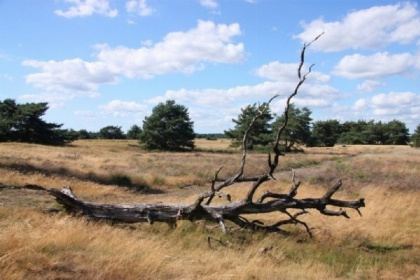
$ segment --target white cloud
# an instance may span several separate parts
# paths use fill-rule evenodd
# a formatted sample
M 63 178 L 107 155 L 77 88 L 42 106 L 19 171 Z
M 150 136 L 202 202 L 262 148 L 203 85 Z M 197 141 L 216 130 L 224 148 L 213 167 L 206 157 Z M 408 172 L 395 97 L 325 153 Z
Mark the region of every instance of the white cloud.
M 74 98 L 76 96 L 73 94 L 69 94 L 65 95 L 61 94 L 57 94 L 56 92 L 43 92 L 45 93 L 29 94 L 25 94 L 19 97 L 19 99 L 25 100 L 27 102 L 33 102 L 38 103 L 43 102 L 47 102 L 49 107 L 55 109 L 64 107 L 66 102 Z
M 378 88 L 378 87 L 383 86 L 386 84 L 377 80 L 366 80 L 361 84 L 357 85 L 357 90 L 361 92 L 371 92 Z
M 382 53 L 377 53 L 373 55 L 367 56 L 359 54 L 350 55 L 343 57 L 335 67 L 333 73 L 336 75 L 351 79 L 356 79 L 360 78 L 367 79 L 373 79 L 385 76 L 403 74 L 410 70 L 415 65 L 418 58 L 408 53 L 394 54 L 389 54 L 387 51 Z
M 376 49 L 387 45 L 391 43 L 409 43 L 417 40 L 420 36 L 420 18 L 416 3 L 404 2 L 406 3 L 383 6 L 376 6 L 366 9 L 348 13 L 342 20 L 333 22 L 326 22 L 322 19 L 314 20 L 308 23 L 302 22 L 303 32 L 295 36 L 305 42 L 309 42 L 322 32 L 326 32 L 311 48 L 317 50 L 329 52 L 330 51 L 338 51 L 350 48 L 355 49 L 363 48 L 372 49 Z
M 255 72 L 256 76 L 267 78 L 271 80 L 278 81 L 297 82 L 297 75 L 298 63 L 281 63 L 278 61 L 273 61 L 258 68 Z M 330 76 L 319 72 L 312 72 L 306 77 L 311 81 L 319 82 L 324 83 L 330 81 Z M 307 73 L 308 69 L 303 66 L 302 73 L 303 74 Z
M 206 62 L 217 63 L 237 63 L 244 60 L 244 47 L 242 43 L 233 44 L 230 38 L 241 34 L 239 24 L 226 25 L 222 24 L 217 25 L 210 21 L 199 21 L 197 27 L 185 32 L 174 32 L 167 34 L 161 42 L 154 44 L 148 40 L 146 46 L 137 49 L 133 49 L 121 46 L 113 49 L 107 45 L 97 45 L 97 61 L 88 62 L 78 58 L 59 61 L 51 60 L 47 61 L 29 60 L 23 60 L 22 65 L 40 69 L 37 73 L 27 74 L 26 79 L 27 83 L 51 93 L 76 96 L 97 96 L 100 84 L 114 84 L 119 82 L 119 74 L 131 78 L 153 78 L 153 76 L 176 72 L 189 73 L 202 69 Z
M 214 9 L 218 8 L 219 4 L 218 4 L 217 0 L 199 0 L 199 3 L 203 6 L 207 8 Z
M 155 12 L 155 10 L 154 9 L 149 7 L 147 3 L 147 0 L 127 0 L 126 5 L 126 10 L 131 13 L 136 13 L 141 16 L 149 16 Z
M 241 35 L 240 26 L 236 23 L 228 25 L 222 24 L 217 25 L 210 21 L 203 21 L 199 20 L 197 27 L 186 32 L 172 32 L 166 35 L 162 41 L 149 47 L 145 46 L 137 49 L 128 48 L 123 46 L 112 48 L 106 45 L 97 46 L 99 52 L 97 56 L 100 61 L 107 64 L 113 72 L 122 74 L 128 77 L 152 78 L 155 75 L 178 72 L 185 73 L 190 73 L 202 69 L 205 62 L 222 63 L 236 63 L 244 60 L 244 45 L 241 43 L 235 44 L 231 42 L 233 36 Z
M 132 116 L 137 117 L 145 113 L 147 109 L 147 106 L 134 102 L 129 102 L 118 100 L 114 100 L 104 105 L 99 106 L 100 110 L 105 114 L 110 114 L 114 116 L 115 117 L 123 117 Z
M 355 110 L 363 110 L 367 108 L 368 106 L 368 101 L 365 99 L 360 99 L 356 101 L 352 108 Z
M 30 74 L 26 76 L 26 82 L 32 84 L 36 87 L 52 92 L 80 95 L 94 96 L 98 95 L 97 90 L 100 84 L 106 83 L 111 84 L 118 82 L 118 78 L 111 72 L 103 62 L 86 62 L 78 58 L 60 61 L 56 61 L 52 60 L 48 61 L 26 60 L 22 62 L 23 65 L 41 69 L 42 72 Z
M 375 120 L 390 121 L 394 119 L 397 119 L 411 126 L 417 125 L 420 118 L 420 95 L 410 92 L 391 92 L 387 94 L 383 93 L 375 95 L 370 98 L 358 99 L 353 106 L 354 114 L 363 116 L 368 119 L 374 118 Z
M 174 90 L 167 90 L 163 96 L 159 96 L 149 100 L 149 103 L 155 104 L 170 99 L 176 100 L 180 102 L 187 102 L 195 105 L 217 107 L 227 107 L 232 106 L 232 103 L 240 101 L 245 102 L 248 100 L 252 103 L 258 101 L 264 102 L 276 94 L 283 96 L 287 96 L 291 94 L 297 83 L 274 82 L 269 81 L 251 86 L 239 86 L 227 89 L 214 89 L 210 88 L 198 90 L 190 90 L 186 89 Z M 313 84 L 304 85 L 300 88 L 299 95 L 299 103 L 303 106 L 325 106 L 326 103 L 337 98 L 338 90 L 327 85 Z
M 115 17 L 119 14 L 117 9 L 111 9 L 109 5 L 109 0 L 66 0 L 64 1 L 73 4 L 67 11 L 59 10 L 55 10 L 56 15 L 68 18 L 90 16 L 94 14 L 98 14 L 103 15 L 109 17 Z

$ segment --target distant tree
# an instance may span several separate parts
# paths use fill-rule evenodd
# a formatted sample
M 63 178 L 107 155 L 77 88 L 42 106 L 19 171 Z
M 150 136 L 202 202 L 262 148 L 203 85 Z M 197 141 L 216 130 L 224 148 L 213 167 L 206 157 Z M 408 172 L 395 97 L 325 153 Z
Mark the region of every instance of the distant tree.
M 288 125 L 285 129 L 282 136 L 281 141 L 283 141 L 285 145 L 285 150 L 290 151 L 292 147 L 296 144 L 308 144 L 311 140 L 311 129 L 310 127 L 312 119 L 310 116 L 312 112 L 306 107 L 301 108 L 303 109 L 296 108 L 294 104 L 290 104 L 289 111 L 289 116 Z M 284 122 L 284 114 L 279 116 L 272 125 L 272 129 L 275 133 Z
M 161 103 L 154 107 L 151 115 L 145 118 L 143 122 L 143 129 L 140 135 L 140 143 L 149 149 L 172 150 L 179 150 L 187 148 L 194 148 L 194 142 L 195 134 L 193 128 L 193 123 L 190 119 L 187 108 L 182 105 L 176 104 L 174 100 L 169 100 L 165 103 Z
M 4 101 L 0 101 L 0 141 L 13 141 L 44 144 L 53 145 L 60 145 L 74 140 L 67 130 L 61 129 L 62 124 L 48 123 L 41 118 L 49 108 L 47 103 L 33 103 L 17 104 L 13 99 L 5 99 Z
M 407 145 L 409 141 L 409 131 L 405 124 L 403 122 L 396 120 L 392 120 L 385 125 L 384 129 L 386 137 L 385 142 L 385 144 L 398 145 Z
M 229 138 L 233 140 L 232 143 L 233 146 L 238 146 L 242 144 L 244 134 L 252 120 L 256 116 L 262 111 L 265 111 L 260 118 L 258 118 L 249 132 L 248 137 L 247 148 L 251 150 L 254 148 L 254 145 L 259 145 L 264 146 L 268 144 L 272 141 L 271 127 L 270 122 L 273 118 L 273 117 L 266 103 L 262 103 L 264 104 L 258 106 L 254 104 L 241 109 L 241 113 L 239 114 L 237 119 L 232 119 L 236 126 L 232 129 L 225 131 L 225 135 Z
M 369 135 L 367 134 L 368 130 L 368 124 L 367 122 L 363 120 L 356 121 L 358 122 L 350 121 L 346 122 L 341 125 L 341 134 L 337 141 L 338 143 L 345 144 L 367 144 Z
M 420 124 L 418 124 L 414 132 L 411 136 L 410 140 L 412 141 L 414 147 L 420 147 Z
M 128 131 L 126 135 L 127 139 L 136 139 L 138 140 L 142 131 L 142 130 L 139 126 L 135 125 L 133 125 Z
M 340 123 L 336 120 L 329 120 L 325 121 L 318 121 L 314 123 L 312 131 L 312 137 L 316 146 L 321 146 L 332 147 L 336 144 L 339 137 L 340 137 L 341 131 Z
M 91 139 L 91 135 L 87 130 L 83 129 L 82 129 L 78 131 L 78 139 Z
M 99 138 L 104 139 L 123 139 L 126 137 L 121 129 L 121 126 L 107 126 L 102 128 L 101 128 L 99 132 Z

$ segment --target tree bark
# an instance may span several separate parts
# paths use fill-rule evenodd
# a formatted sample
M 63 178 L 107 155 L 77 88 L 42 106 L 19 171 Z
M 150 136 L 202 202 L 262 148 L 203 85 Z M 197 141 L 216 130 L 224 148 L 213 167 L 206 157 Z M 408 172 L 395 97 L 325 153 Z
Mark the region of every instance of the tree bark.
M 201 194 L 193 204 L 171 204 L 161 203 L 139 204 L 102 204 L 83 201 L 77 198 L 73 193 L 70 187 L 63 187 L 61 191 L 56 189 L 47 190 L 60 204 L 64 205 L 67 211 L 80 214 L 95 220 L 109 220 L 115 222 L 133 223 L 140 222 L 147 222 L 151 224 L 155 222 L 165 222 L 173 225 L 179 220 L 187 220 L 191 221 L 206 220 L 218 222 L 224 232 L 226 231 L 225 220 L 230 221 L 243 228 L 280 232 L 284 232 L 280 227 L 286 224 L 299 224 L 304 226 L 309 235 L 312 235 L 309 226 L 298 218 L 307 213 L 309 209 L 314 209 L 323 215 L 332 216 L 342 216 L 349 218 L 347 212 L 341 208 L 355 209 L 361 215 L 359 208 L 366 206 L 363 198 L 353 201 L 337 200 L 332 198 L 342 185 L 341 179 L 328 190 L 324 196 L 317 198 L 295 199 L 300 183 L 295 181 L 295 174 L 293 170 L 292 186 L 289 192 L 284 194 L 273 193 L 268 191 L 264 193 L 258 199 L 254 199 L 255 193 L 261 185 L 270 180 L 275 180 L 274 173 L 278 165 L 279 159 L 283 155 L 279 148 L 281 136 L 288 124 L 288 117 L 291 99 L 297 94 L 300 87 L 305 81 L 313 65 L 309 67 L 309 71 L 305 74 L 301 73 L 305 55 L 305 49 L 323 34 L 319 34 L 312 42 L 303 46 L 301 53 L 301 59 L 298 69 L 298 81 L 294 90 L 287 99 L 284 114 L 284 122 L 277 131 L 272 154 L 268 154 L 267 170 L 257 177 L 244 177 L 244 169 L 247 157 L 247 143 L 248 135 L 257 119 L 263 117 L 268 110 L 269 104 L 280 95 L 273 96 L 265 105 L 260 107 L 260 111 L 252 120 L 243 137 L 242 146 L 242 156 L 238 170 L 232 177 L 218 183 L 218 175 L 223 166 L 216 171 L 209 192 Z M 230 202 L 230 195 L 222 192 L 223 189 L 240 182 L 248 182 L 252 183 L 244 198 L 240 201 Z M 245 216 L 249 214 L 263 214 L 273 212 L 279 212 L 287 217 L 267 226 L 259 220 L 249 221 Z M 222 205 L 210 205 L 215 196 L 225 197 L 229 202 Z M 292 213 L 289 213 L 289 209 L 298 209 Z

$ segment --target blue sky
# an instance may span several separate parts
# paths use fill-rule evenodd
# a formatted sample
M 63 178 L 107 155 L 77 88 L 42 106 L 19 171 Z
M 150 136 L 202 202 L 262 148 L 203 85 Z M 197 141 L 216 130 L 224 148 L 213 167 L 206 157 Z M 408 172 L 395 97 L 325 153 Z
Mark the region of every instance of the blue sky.
M 313 120 L 337 119 L 341 121 L 365 119 L 387 122 L 394 119 L 402 120 L 412 132 L 420 121 L 420 9 L 417 1 L 314 0 L 52 0 L 0 0 L 0 99 L 13 98 L 19 103 L 34 102 L 48 102 L 50 107 L 43 119 L 50 122 L 63 123 L 65 128 L 96 130 L 108 125 L 121 126 L 126 131 L 134 124 L 141 126 L 143 120 L 159 102 L 171 99 L 187 107 L 197 133 L 221 132 L 234 126 L 231 119 L 237 117 L 241 108 L 251 103 L 264 102 L 278 92 L 281 96 L 272 103 L 272 112 L 281 114 L 288 94 L 292 91 L 297 81 L 296 70 L 302 45 L 322 33 L 326 33 L 307 50 L 306 62 L 316 64 L 294 102 L 299 107 L 307 106 L 312 112 Z

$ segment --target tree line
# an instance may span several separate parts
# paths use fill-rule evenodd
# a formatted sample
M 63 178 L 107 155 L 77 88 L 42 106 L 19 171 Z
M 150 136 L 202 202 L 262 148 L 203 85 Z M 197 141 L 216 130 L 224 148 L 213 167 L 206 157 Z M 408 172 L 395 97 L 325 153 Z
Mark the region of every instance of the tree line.
M 289 151 L 303 145 L 311 147 L 318 146 L 332 147 L 336 144 L 367 144 L 390 145 L 407 145 L 410 141 L 410 136 L 409 131 L 405 124 L 398 120 L 393 120 L 389 122 L 385 122 L 370 120 L 347 121 L 342 123 L 337 120 L 314 121 L 311 117 L 312 111 L 306 107 L 298 108 L 292 103 L 289 112 L 289 121 L 288 125 L 285 129 L 281 139 L 283 144 L 284 150 Z M 264 147 L 270 143 L 274 137 L 273 133 L 278 130 L 279 126 L 284 122 L 284 115 L 277 116 L 268 110 L 265 115 L 256 122 L 250 133 L 250 136 L 247 144 L 249 149 L 253 149 L 256 146 Z M 232 119 L 235 125 L 232 129 L 225 131 L 226 135 L 233 140 L 233 145 L 237 145 L 241 144 L 243 133 L 252 119 L 266 104 L 257 105 L 253 104 L 242 109 L 237 119 Z M 412 142 L 419 137 L 420 124 L 411 138 Z
M 48 103 L 33 103 L 17 104 L 13 99 L 6 99 L 0 102 L 0 142 L 12 141 L 56 145 L 62 145 L 78 139 L 137 139 L 145 148 L 152 149 L 171 150 L 190 149 L 194 148 L 194 138 L 214 139 L 221 138 L 231 138 L 233 146 L 241 145 L 243 136 L 253 117 L 265 108 L 264 114 L 254 124 L 248 134 L 247 149 L 259 148 L 267 146 L 273 141 L 275 132 L 284 121 L 284 115 L 272 114 L 266 103 L 249 105 L 242 109 L 237 118 L 233 119 L 234 127 L 221 133 L 205 134 L 194 134 L 193 124 L 189 116 L 188 109 L 182 105 L 176 104 L 174 100 L 169 100 L 154 107 L 151 115 L 144 118 L 143 126 L 133 125 L 125 134 L 121 126 L 106 126 L 95 132 L 85 130 L 61 129 L 63 124 L 49 123 L 43 120 L 42 117 L 48 109 Z M 411 140 L 415 145 L 420 146 L 420 124 L 418 125 L 414 134 L 410 137 L 408 130 L 403 122 L 396 120 L 385 122 L 370 120 L 347 121 L 342 123 L 337 120 L 314 121 L 311 117 L 312 111 L 306 107 L 300 108 L 291 103 L 289 114 L 289 121 L 281 140 L 285 151 L 290 151 L 303 145 L 308 146 L 325 146 L 330 147 L 336 144 L 370 144 L 393 145 L 405 145 Z

